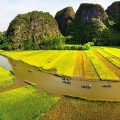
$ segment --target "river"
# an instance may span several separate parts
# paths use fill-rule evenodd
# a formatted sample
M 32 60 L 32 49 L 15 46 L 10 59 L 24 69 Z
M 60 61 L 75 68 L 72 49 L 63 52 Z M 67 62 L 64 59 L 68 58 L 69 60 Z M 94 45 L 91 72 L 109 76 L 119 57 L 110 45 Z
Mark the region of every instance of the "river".
M 71 96 L 81 96 L 85 98 L 92 99 L 103 100 L 107 100 L 120 101 L 120 92 L 119 94 L 120 88 L 120 82 L 115 82 L 99 81 L 85 81 L 75 80 L 71 80 L 71 84 L 64 84 L 62 78 L 46 73 L 39 71 L 38 68 L 32 66 L 22 62 L 11 59 L 8 60 L 6 57 L 1 56 L 0 59 L 1 65 L 5 67 L 8 70 L 14 70 L 16 79 L 15 79 L 14 83 L 10 86 L 5 88 L 0 88 L 0 92 L 6 91 L 18 88 L 26 85 L 27 84 L 23 81 L 27 81 L 35 83 L 38 90 L 39 90 L 43 89 L 56 96 L 70 95 Z M 82 85 L 86 85 L 87 84 L 91 84 L 92 86 L 92 88 L 90 89 L 86 89 L 81 87 Z M 105 88 L 101 86 L 105 84 L 112 84 L 112 87 L 110 88 Z M 33 72 L 29 72 L 30 69 Z

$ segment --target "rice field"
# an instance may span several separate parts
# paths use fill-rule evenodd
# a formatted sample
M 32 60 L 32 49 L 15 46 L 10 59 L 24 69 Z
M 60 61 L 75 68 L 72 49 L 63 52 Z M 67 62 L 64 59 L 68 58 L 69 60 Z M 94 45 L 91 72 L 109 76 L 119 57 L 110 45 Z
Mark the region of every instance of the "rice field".
M 3 87 L 11 85 L 13 82 L 14 77 L 11 73 L 11 72 L 6 70 L 2 67 L 0 67 L 0 87 Z
M 50 95 L 45 92 L 41 91 L 37 91 L 37 89 L 35 87 L 31 86 L 27 86 L 23 87 L 12 90 L 5 92 L 0 93 L 0 120 L 30 120 L 34 120 L 39 116 L 43 116 L 45 112 L 47 112 L 52 106 L 56 104 L 59 99 L 59 97 L 55 97 Z
M 68 98 L 62 98 L 57 105 L 56 105 L 47 113 L 46 114 L 44 118 L 42 119 L 40 118 L 39 120 L 119 120 L 120 118 L 120 103 L 108 102 L 95 102 L 83 100 Z
M 63 50 L 44 50 L 26 51 L 13 51 L 9 52 L 5 51 L 1 51 L 1 54 L 12 58 L 16 60 L 20 60 L 36 67 L 41 67 L 46 70 L 56 70 L 56 74 L 61 75 L 59 76 L 63 75 L 72 77 L 76 79 L 76 78 L 80 80 L 102 80 L 119 81 L 120 79 L 120 75 L 119 77 L 120 71 L 120 53 L 119 55 L 120 50 L 119 48 L 105 47 L 96 47 L 95 49 L 87 50 L 89 51 Z M 95 53 L 95 52 L 99 53 L 99 55 L 105 59 L 104 61 L 99 58 Z M 108 66 L 111 65 L 114 67 L 116 67 L 118 68 L 112 69 Z M 115 51 L 116 52 L 111 52 L 111 51 Z M 106 63 L 109 62 L 109 64 Z
M 116 56 L 115 57 L 112 53 L 111 55 L 112 52 L 110 53 L 103 50 L 97 50 L 97 52 L 101 54 L 103 56 L 109 61 L 119 68 L 120 68 L 120 58 Z
M 98 74 L 101 80 L 116 80 L 116 81 L 120 79 L 105 65 L 92 51 L 87 51 L 85 52 L 88 58 L 89 58 L 93 65 L 96 70 L 96 71 Z
M 44 91 L 39 91 L 36 87 L 35 89 L 34 84 L 31 86 L 29 85 L 4 92 L 0 92 L 0 120 L 89 120 L 119 120 L 120 116 L 120 102 L 101 102 L 78 99 L 69 98 L 61 97 L 56 97 L 51 95 Z M 33 66 L 42 68 L 47 71 L 56 70 L 56 74 L 62 76 L 62 75 L 69 76 L 73 78 L 73 80 L 83 80 L 83 82 L 87 82 L 103 80 L 112 81 L 120 81 L 120 48 L 115 48 L 103 47 L 99 48 L 95 48 L 90 50 L 85 51 L 67 50 L 46 50 L 24 51 L 0 51 L 0 54 L 4 55 L 13 59 L 18 60 Z M 0 67 L 0 87 L 7 86 L 13 83 L 13 76 L 10 71 L 5 70 L 3 67 Z M 33 75 L 29 73 L 26 68 L 27 74 Z M 110 93 L 108 94 L 114 94 L 114 91 Z M 102 90 L 106 88 L 102 88 L 99 86 Z M 96 93 L 95 91 L 95 96 L 97 96 Z M 79 82 L 80 81 L 74 81 Z M 16 66 L 17 67 L 20 65 Z M 97 82 L 92 82 L 95 83 Z M 58 90 L 57 86 L 56 87 Z M 79 88 L 82 89 L 84 88 Z

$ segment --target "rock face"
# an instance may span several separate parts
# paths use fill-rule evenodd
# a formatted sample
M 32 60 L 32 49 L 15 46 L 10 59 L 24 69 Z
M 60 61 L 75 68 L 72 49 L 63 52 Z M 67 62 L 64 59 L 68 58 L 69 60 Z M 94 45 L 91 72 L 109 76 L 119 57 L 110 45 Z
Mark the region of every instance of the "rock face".
M 77 11 L 75 16 L 75 20 L 78 22 L 86 22 L 92 20 L 92 18 L 100 19 L 102 22 L 107 23 L 107 15 L 102 6 L 97 4 L 91 4 L 85 3 L 87 4 L 81 4 L 78 10 Z
M 106 25 L 108 24 L 108 17 L 105 11 L 101 5 L 96 4 L 92 4 L 84 3 L 85 4 L 81 4 L 77 11 L 75 15 L 75 19 L 71 27 L 68 31 L 68 35 L 70 35 L 72 39 L 70 40 L 73 41 L 73 40 L 78 42 L 76 43 L 81 43 L 83 44 L 90 41 L 93 41 L 93 39 L 100 35 L 105 29 L 107 29 Z
M 120 20 L 120 1 L 116 1 L 118 2 L 115 2 L 111 5 L 108 7 L 106 11 L 109 16 L 110 17 L 114 19 L 116 19 Z
M 7 31 L 7 38 L 11 41 L 13 49 L 21 49 L 21 46 L 22 48 L 25 42 L 28 46 L 28 42 L 30 44 L 36 44 L 38 46 L 43 42 L 41 41 L 47 40 L 49 43 L 49 39 L 50 40 L 61 34 L 58 28 L 58 26 L 56 20 L 48 13 L 46 13 L 34 11 L 26 14 L 21 14 L 17 16 L 16 17 L 10 24 Z
M 74 20 L 75 14 L 75 13 L 72 7 L 66 7 L 68 8 L 64 8 L 64 9 L 57 12 L 55 16 L 55 18 L 58 24 L 60 30 L 63 35 L 66 35 L 66 30 L 67 30 L 69 26 L 72 22 Z

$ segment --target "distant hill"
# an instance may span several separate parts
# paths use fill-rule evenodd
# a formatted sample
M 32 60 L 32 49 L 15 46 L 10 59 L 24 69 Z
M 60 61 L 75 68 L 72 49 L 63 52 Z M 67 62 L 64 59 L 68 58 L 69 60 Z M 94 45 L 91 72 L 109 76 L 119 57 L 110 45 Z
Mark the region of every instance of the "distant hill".
M 98 4 L 87 3 L 81 4 L 80 5 L 78 9 L 75 14 L 74 9 L 70 6 L 58 11 L 55 16 L 55 18 L 54 18 L 48 13 L 41 12 L 35 11 L 24 14 L 20 14 L 15 17 L 11 22 L 9 26 L 7 31 L 4 33 L 0 33 L 0 48 L 2 49 L 15 50 L 19 49 L 23 50 L 32 49 L 63 49 L 63 44 L 65 40 L 67 44 L 84 44 L 88 42 L 94 42 L 96 46 L 97 45 L 120 45 L 120 1 L 118 1 L 113 3 L 106 9 L 108 10 L 104 10 L 102 6 Z
M 69 7 L 65 8 L 61 10 L 56 13 L 55 18 L 58 24 L 60 30 L 63 35 L 66 35 L 66 32 L 68 28 L 73 21 L 75 17 L 75 13 L 73 8 L 72 7 Z
M 120 16 L 120 2 L 116 2 L 109 6 L 108 8 L 105 12 L 104 8 L 101 5 L 97 4 L 91 4 L 87 3 L 81 4 L 77 11 L 76 11 L 75 15 L 69 25 L 69 27 L 64 27 L 63 31 L 61 28 L 62 35 L 69 36 L 68 38 L 67 36 L 67 43 L 78 44 L 84 44 L 87 42 L 95 42 L 95 45 L 120 45 L 120 30 L 119 32 L 120 26 Z M 66 10 L 66 8 L 60 11 L 55 15 L 59 16 L 59 19 L 57 19 L 58 24 L 60 24 L 59 20 L 60 21 L 63 20 L 63 16 L 61 16 L 65 14 L 61 14 Z M 64 24 L 62 21 L 60 26 L 64 26 Z M 57 15 L 58 14 L 59 12 L 59 15 Z
M 35 11 L 25 14 L 21 14 L 17 15 L 13 21 L 11 22 L 9 26 L 6 34 L 7 38 L 11 41 L 12 45 L 12 49 L 37 49 L 47 47 L 49 47 L 53 45 L 53 41 L 55 39 L 59 39 L 57 38 L 61 37 L 61 34 L 58 28 L 58 26 L 56 20 L 48 13 L 46 13 Z M 60 42 L 56 42 L 57 43 L 56 44 Z M 55 44 L 55 40 L 54 42 Z

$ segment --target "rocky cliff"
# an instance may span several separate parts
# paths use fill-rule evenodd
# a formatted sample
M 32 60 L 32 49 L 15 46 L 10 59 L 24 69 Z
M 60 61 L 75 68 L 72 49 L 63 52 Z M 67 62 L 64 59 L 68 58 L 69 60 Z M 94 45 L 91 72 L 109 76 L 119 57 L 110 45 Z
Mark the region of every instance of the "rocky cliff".
M 33 46 L 35 45 L 36 48 L 36 45 L 39 49 L 39 47 L 44 40 L 48 41 L 48 42 L 58 36 L 61 35 L 60 30 L 59 32 L 58 26 L 56 20 L 48 13 L 46 13 L 34 11 L 26 14 L 21 14 L 15 17 L 15 18 L 10 24 L 7 31 L 7 38 L 11 41 L 13 49 L 21 49 L 23 46 L 23 49 L 28 45 L 28 49 L 29 47 L 28 43 L 29 45 L 30 43 L 32 47 Z M 26 43 L 26 46 L 25 45 Z
M 64 9 L 57 12 L 55 16 L 55 18 L 58 24 L 60 30 L 63 35 L 66 35 L 66 31 L 74 19 L 75 15 L 75 13 L 72 7 L 66 7 L 68 8 L 64 8 Z
M 67 33 L 69 34 L 67 35 L 70 35 L 72 39 L 70 40 L 72 41 L 74 40 L 75 42 L 84 44 L 85 43 L 93 40 L 94 38 L 95 37 L 99 35 L 104 29 L 107 29 L 106 26 L 108 23 L 108 17 L 105 11 L 101 5 L 96 4 L 92 4 L 84 3 L 85 4 L 81 4 L 77 11 L 75 15 L 75 18 L 72 25 L 70 27 Z
M 116 1 L 118 2 L 111 3 L 113 4 L 109 6 L 106 11 L 111 21 L 113 21 L 114 24 L 112 25 L 113 29 L 119 31 L 120 33 L 120 1 Z
M 107 23 L 107 18 L 108 18 L 106 13 L 101 5 L 97 4 L 91 4 L 85 3 L 87 4 L 81 4 L 79 8 L 76 13 L 75 18 L 76 21 L 79 22 L 86 22 L 92 20 L 92 18 L 100 19 L 102 22 Z
M 114 19 L 116 19 L 120 20 L 120 1 L 116 1 L 118 2 L 115 2 L 107 8 L 106 13 L 107 11 L 108 16 Z

